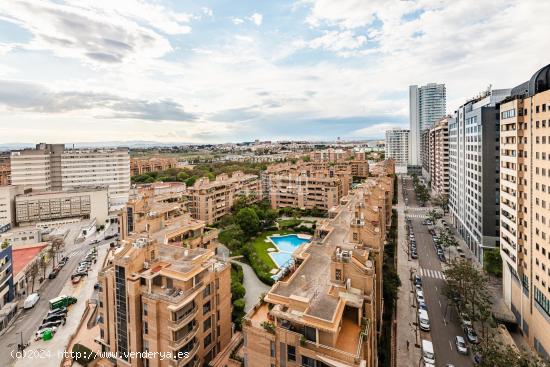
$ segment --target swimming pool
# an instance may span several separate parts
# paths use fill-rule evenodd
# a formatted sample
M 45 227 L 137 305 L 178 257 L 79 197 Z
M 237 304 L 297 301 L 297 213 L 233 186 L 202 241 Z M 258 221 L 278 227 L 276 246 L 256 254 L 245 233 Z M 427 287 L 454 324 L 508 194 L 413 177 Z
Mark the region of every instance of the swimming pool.
M 310 241 L 310 236 L 299 235 L 293 234 L 288 235 L 280 236 L 272 236 L 268 237 L 278 250 L 278 252 L 273 252 L 269 254 L 278 267 L 280 268 L 291 260 L 292 256 L 295 250 L 301 245 Z

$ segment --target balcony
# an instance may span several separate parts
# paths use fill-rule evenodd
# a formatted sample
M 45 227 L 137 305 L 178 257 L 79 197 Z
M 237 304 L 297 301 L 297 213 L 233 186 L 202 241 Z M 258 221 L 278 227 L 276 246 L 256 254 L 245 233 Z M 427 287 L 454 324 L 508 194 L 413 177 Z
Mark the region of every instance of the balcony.
M 179 349 L 182 347 L 192 339 L 197 333 L 199 327 L 199 323 L 197 322 L 193 328 L 184 336 L 178 340 L 173 340 L 169 342 L 170 349 L 171 348 L 175 350 Z
M 148 291 L 146 286 L 143 286 L 144 292 L 145 297 L 155 300 L 159 300 L 171 303 L 177 307 L 185 302 L 187 298 L 194 294 L 196 292 L 203 286 L 203 282 L 201 281 L 191 288 L 187 290 L 173 289 L 167 289 L 156 286 L 152 288 L 151 292 Z
M 173 330 L 177 330 L 181 328 L 182 326 L 187 324 L 190 321 L 196 317 L 198 312 L 198 306 L 194 305 L 196 306 L 178 320 L 171 320 L 168 327 Z
M 200 343 L 196 340 L 193 346 L 189 351 L 183 352 L 181 353 L 188 353 L 184 356 L 177 359 L 172 359 L 169 364 L 173 367 L 186 367 L 190 366 L 188 364 L 193 357 L 195 357 L 196 354 L 199 348 Z M 177 349 L 172 351 L 177 355 L 178 351 Z M 195 367 L 195 364 L 191 364 L 191 366 Z

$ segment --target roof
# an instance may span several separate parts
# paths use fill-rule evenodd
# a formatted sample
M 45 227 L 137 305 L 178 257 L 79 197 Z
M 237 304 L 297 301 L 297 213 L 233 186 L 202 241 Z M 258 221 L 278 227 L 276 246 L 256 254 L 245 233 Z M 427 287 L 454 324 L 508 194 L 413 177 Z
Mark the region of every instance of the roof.
M 28 264 L 46 247 L 50 244 L 43 242 L 32 246 L 33 247 L 15 248 L 12 249 L 12 263 L 13 273 L 14 277 L 20 272 L 25 269 Z

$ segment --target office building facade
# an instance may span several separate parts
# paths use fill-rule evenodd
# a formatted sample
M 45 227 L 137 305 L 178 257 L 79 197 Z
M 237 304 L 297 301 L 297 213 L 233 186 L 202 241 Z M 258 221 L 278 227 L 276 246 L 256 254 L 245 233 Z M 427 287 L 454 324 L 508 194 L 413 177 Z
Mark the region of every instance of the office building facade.
M 479 262 L 483 262 L 483 248 L 498 248 L 499 227 L 499 118 L 496 104 L 511 94 L 509 89 L 486 91 L 482 96 L 469 101 L 457 109 L 454 116 L 449 122 L 449 207 L 453 223 L 464 240 Z
M 550 142 L 550 64 L 535 73 L 530 80 L 512 90 L 512 96 L 500 104 L 500 215 L 500 251 L 503 261 L 503 297 L 506 304 L 511 310 L 528 342 L 542 357 L 550 358 L 550 271 L 550 152 L 548 146 Z
M 430 83 L 424 86 L 411 85 L 409 88 L 409 103 L 410 125 L 410 151 L 409 164 L 413 166 L 422 166 L 422 131 L 432 128 L 435 122 L 446 115 L 446 89 L 444 84 Z
M 75 189 L 84 186 L 104 186 L 108 187 L 110 209 L 117 209 L 123 207 L 127 201 L 130 187 L 130 161 L 128 148 L 109 149 L 68 149 L 62 144 L 37 144 L 36 149 L 27 149 L 11 152 L 11 179 L 13 185 L 21 185 L 37 190 L 50 190 L 55 191 Z

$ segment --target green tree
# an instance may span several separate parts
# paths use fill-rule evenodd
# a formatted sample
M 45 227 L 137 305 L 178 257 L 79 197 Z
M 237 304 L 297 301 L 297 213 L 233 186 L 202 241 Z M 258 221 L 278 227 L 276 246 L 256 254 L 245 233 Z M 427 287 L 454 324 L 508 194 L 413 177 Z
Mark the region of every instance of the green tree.
M 442 218 L 442 217 L 441 213 L 440 213 L 434 209 L 433 209 L 429 211 L 428 210 L 427 216 L 428 214 L 428 217 L 434 224 L 437 223 L 438 220 Z
M 253 236 L 259 231 L 260 227 L 260 222 L 258 216 L 255 211 L 251 208 L 244 208 L 240 209 L 235 218 L 235 222 L 239 225 L 242 231 L 249 237 Z
M 449 199 L 448 195 L 444 194 L 439 194 L 434 198 L 432 199 L 432 203 L 437 206 L 441 208 L 445 214 L 448 210 Z
M 484 269 L 487 273 L 497 277 L 502 277 L 502 260 L 499 249 L 486 249 L 483 253 L 484 257 L 483 259 L 484 265 Z
M 193 186 L 197 179 L 197 177 L 195 176 L 193 176 L 186 179 L 185 183 L 187 187 L 189 187 Z

